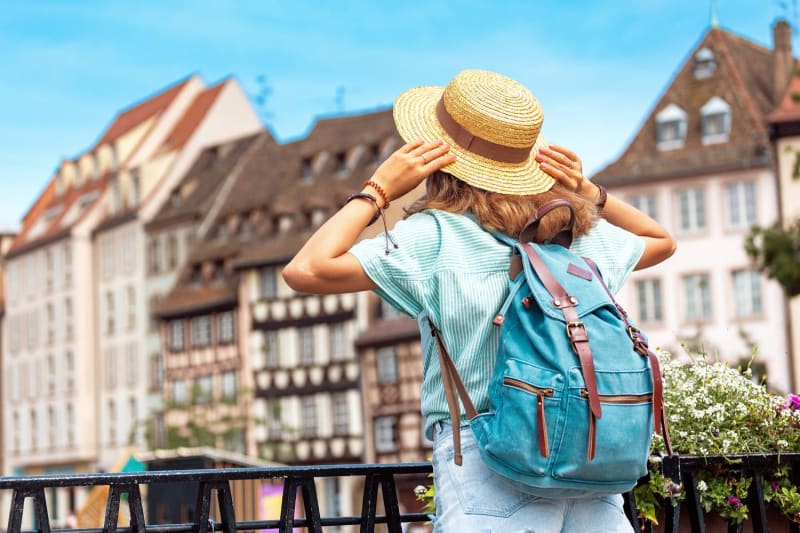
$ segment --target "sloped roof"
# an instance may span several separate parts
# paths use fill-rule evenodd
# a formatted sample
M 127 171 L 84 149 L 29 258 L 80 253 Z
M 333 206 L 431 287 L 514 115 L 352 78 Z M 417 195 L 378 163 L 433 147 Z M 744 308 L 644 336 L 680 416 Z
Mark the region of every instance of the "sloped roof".
M 609 186 L 671 178 L 715 171 L 761 167 L 769 165 L 770 156 L 766 125 L 766 118 L 774 106 L 772 99 L 774 55 L 771 50 L 723 29 L 713 28 L 706 33 L 688 57 L 621 156 L 596 174 L 592 179 Z M 702 141 L 700 108 L 715 96 L 724 100 L 731 108 L 731 127 L 728 142 L 704 145 Z M 656 115 L 670 104 L 675 104 L 687 113 L 687 130 L 683 147 L 669 150 L 660 150 L 657 143 L 656 130 Z M 709 48 L 715 56 L 716 70 L 709 78 L 696 79 L 693 73 L 695 54 L 702 48 Z
M 273 142 L 270 132 L 264 131 L 259 133 L 243 137 L 204 149 L 174 191 L 172 197 L 163 204 L 159 212 L 147 226 L 148 230 L 173 222 L 189 218 L 198 218 L 209 212 L 211 204 L 215 199 L 220 187 L 225 183 L 225 179 L 244 156 L 247 151 L 260 136 L 265 138 L 268 142 Z
M 791 78 L 786 92 L 779 106 L 769 115 L 768 119 L 771 124 L 798 122 L 800 121 L 800 77 L 795 73 Z
M 172 85 L 159 91 L 154 95 L 118 113 L 118 114 L 95 145 L 99 146 L 112 141 L 143 122 L 166 109 L 194 76 L 190 76 Z
M 163 152 L 173 150 L 180 150 L 186 143 L 200 124 L 219 95 L 225 87 L 229 80 L 223 80 L 217 84 L 206 89 L 197 94 L 193 101 L 183 115 L 177 122 L 170 133 L 166 137 L 160 149 Z
M 297 252 L 313 230 L 308 213 L 321 208 L 328 215 L 338 209 L 349 194 L 361 189 L 361 184 L 373 174 L 376 163 L 368 151 L 374 146 L 383 146 L 392 139 L 398 140 L 390 109 L 378 112 L 320 120 L 306 138 L 285 144 L 263 143 L 247 153 L 245 160 L 239 154 L 238 177 L 218 211 L 214 227 L 224 224 L 230 216 L 246 218 L 256 210 L 268 220 L 266 233 L 253 230 L 247 235 L 238 234 L 221 237 L 212 229 L 194 245 L 184 268 L 171 292 L 162 300 L 160 308 L 174 310 L 181 308 L 191 310 L 185 304 L 190 293 L 208 302 L 218 296 L 203 292 L 193 275 L 201 264 L 211 261 L 231 264 L 237 268 L 283 263 Z M 286 231 L 278 231 L 274 222 L 282 214 L 296 215 L 292 227 Z M 345 153 L 351 163 L 343 176 L 335 166 L 336 155 Z M 309 160 L 314 161 L 317 170 L 312 178 L 303 178 L 304 168 Z M 163 220 L 169 215 L 165 210 L 156 218 Z

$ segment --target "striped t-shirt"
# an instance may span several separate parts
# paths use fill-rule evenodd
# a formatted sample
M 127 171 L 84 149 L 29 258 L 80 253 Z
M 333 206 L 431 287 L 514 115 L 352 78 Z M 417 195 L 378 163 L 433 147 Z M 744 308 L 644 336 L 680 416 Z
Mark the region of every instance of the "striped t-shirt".
M 488 386 L 493 371 L 501 330 L 491 322 L 508 294 L 508 272 L 511 248 L 501 243 L 469 217 L 438 210 L 426 210 L 397 223 L 390 233 L 399 247 L 386 254 L 384 235 L 356 243 L 349 251 L 357 258 L 368 277 L 378 286 L 377 294 L 399 310 L 419 320 L 423 360 L 423 378 L 421 394 L 421 408 L 425 421 L 425 434 L 431 439 L 434 422 L 450 419 L 441 379 L 437 349 L 426 322 L 429 316 L 442 332 L 445 343 L 479 413 L 489 409 Z M 588 235 L 575 240 L 571 248 L 576 254 L 594 259 L 611 291 L 617 292 L 643 254 L 644 242 L 640 237 L 600 219 Z

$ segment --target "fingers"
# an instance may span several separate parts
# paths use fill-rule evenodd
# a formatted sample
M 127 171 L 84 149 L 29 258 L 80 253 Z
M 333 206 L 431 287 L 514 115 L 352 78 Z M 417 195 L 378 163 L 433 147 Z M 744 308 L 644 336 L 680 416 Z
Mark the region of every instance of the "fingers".
M 572 151 L 565 147 L 557 145 L 549 145 L 549 147 L 545 147 L 545 151 L 554 152 L 564 156 L 570 161 L 580 164 L 580 158 Z
M 403 153 L 410 153 L 417 148 L 424 144 L 424 140 L 419 140 L 413 141 L 407 143 L 398 150 L 398 152 Z
M 421 158 L 425 165 L 426 166 L 430 165 L 436 162 L 440 158 L 449 152 L 450 146 L 446 144 L 437 144 L 434 148 L 420 155 Z
M 413 157 L 418 157 L 425 154 L 427 159 L 430 160 L 431 159 L 427 157 L 427 153 L 436 148 L 443 145 L 443 141 L 442 140 L 434 142 L 421 142 L 413 149 L 408 153 Z

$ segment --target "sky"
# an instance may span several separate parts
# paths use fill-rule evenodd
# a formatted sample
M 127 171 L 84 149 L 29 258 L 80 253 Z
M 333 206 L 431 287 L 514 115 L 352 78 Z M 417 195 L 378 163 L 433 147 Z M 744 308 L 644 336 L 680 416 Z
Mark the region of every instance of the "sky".
M 598 171 L 622 152 L 685 59 L 708 29 L 715 11 L 720 26 L 770 48 L 772 23 L 782 17 L 797 27 L 797 0 L 554 0 L 418 2 L 373 1 L 170 0 L 109 1 L 101 0 L 1 0 L 0 5 L 0 230 L 15 229 L 62 159 L 75 157 L 94 144 L 117 113 L 194 72 L 209 84 L 232 75 L 241 83 L 266 125 L 282 143 L 306 135 L 317 117 L 387 108 L 401 91 L 419 85 L 445 85 L 460 69 L 477 68 L 497 71 L 524 83 L 540 99 L 545 115 L 543 134 L 548 141 L 570 147 L 582 157 L 587 174 Z

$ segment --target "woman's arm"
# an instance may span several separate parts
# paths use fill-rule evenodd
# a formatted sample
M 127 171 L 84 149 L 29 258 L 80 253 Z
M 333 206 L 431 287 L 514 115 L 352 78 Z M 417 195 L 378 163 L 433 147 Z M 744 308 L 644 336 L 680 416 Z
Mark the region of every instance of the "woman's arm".
M 602 214 L 609 222 L 641 237 L 645 243 L 645 250 L 635 268 L 640 269 L 655 265 L 669 258 L 676 250 L 676 242 L 666 229 L 657 222 L 632 206 L 609 194 Z M 581 161 L 575 153 L 563 147 L 552 145 L 547 148 L 540 149 L 536 157 L 542 170 L 564 185 L 594 202 L 599 198 L 601 189 L 583 176 Z
M 376 285 L 365 273 L 357 259 L 348 252 L 375 213 L 375 205 L 367 199 L 356 198 L 345 205 L 318 229 L 283 270 L 283 276 L 289 287 L 301 292 L 322 294 L 352 292 L 375 289 Z M 390 201 L 400 197 L 413 189 L 432 173 L 455 161 L 455 156 L 448 154 L 449 146 L 442 143 L 425 143 L 418 141 L 402 146 L 377 168 L 371 179 L 384 190 Z M 380 194 L 368 185 L 361 192 L 374 196 L 381 208 L 384 203 Z

